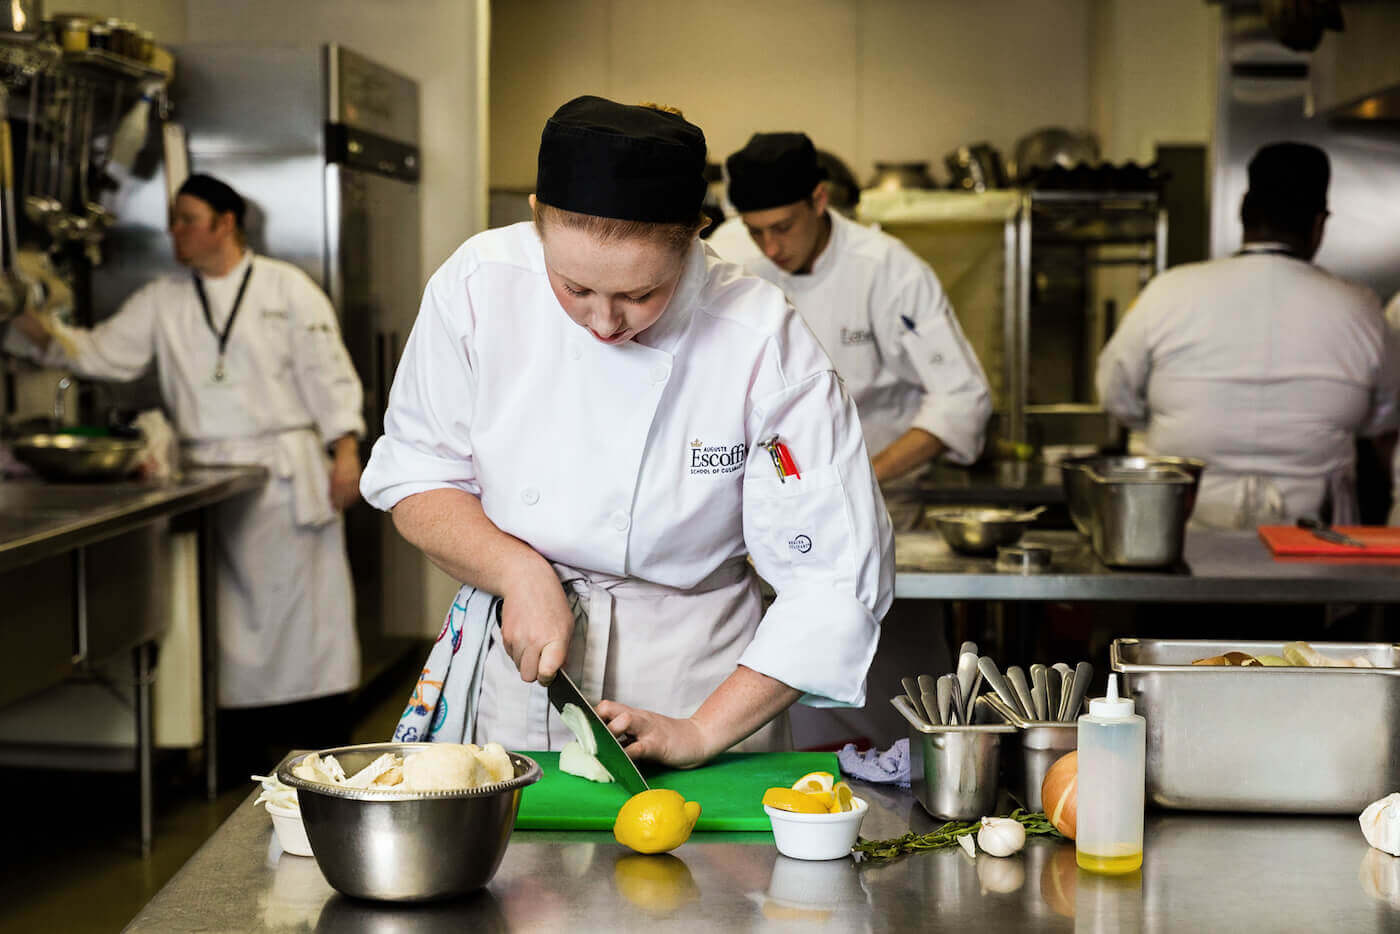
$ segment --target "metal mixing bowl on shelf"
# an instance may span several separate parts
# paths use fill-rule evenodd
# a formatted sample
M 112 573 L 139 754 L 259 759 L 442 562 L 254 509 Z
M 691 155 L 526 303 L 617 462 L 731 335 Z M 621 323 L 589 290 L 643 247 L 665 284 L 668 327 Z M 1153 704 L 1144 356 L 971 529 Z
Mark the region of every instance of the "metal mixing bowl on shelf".
M 44 479 L 64 481 L 99 481 L 120 479 L 132 473 L 139 464 L 146 443 L 139 437 L 120 437 L 60 432 L 27 434 L 14 438 L 10 443 L 14 456 Z
M 301 779 L 292 773 L 306 755 L 285 759 L 276 777 L 296 790 L 303 821 L 316 860 L 327 881 L 340 892 L 353 897 L 396 902 L 430 901 L 460 896 L 487 885 L 499 866 L 514 827 L 522 790 L 542 777 L 539 765 L 527 756 L 509 753 L 515 774 L 512 779 L 473 789 L 429 792 L 399 792 L 389 788 L 349 788 Z M 387 752 L 405 756 L 434 745 L 430 743 L 379 743 L 320 750 L 321 758 L 332 754 L 350 776 Z
M 925 518 L 933 524 L 953 550 L 964 554 L 977 555 L 993 555 L 998 546 L 1010 545 L 1019 541 L 1027 528 L 1043 509 L 1030 510 L 983 507 L 936 507 L 926 510 Z

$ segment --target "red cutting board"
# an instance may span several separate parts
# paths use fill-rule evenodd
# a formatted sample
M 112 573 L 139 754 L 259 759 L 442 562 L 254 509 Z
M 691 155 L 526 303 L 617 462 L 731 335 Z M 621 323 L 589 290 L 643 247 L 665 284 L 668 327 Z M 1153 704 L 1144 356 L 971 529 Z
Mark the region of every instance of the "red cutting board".
M 1276 557 L 1347 557 L 1370 558 L 1400 558 L 1400 527 L 1377 527 L 1337 526 L 1336 530 L 1366 543 L 1367 547 L 1361 548 L 1331 543 L 1318 538 L 1309 531 L 1295 526 L 1260 526 L 1257 532 Z

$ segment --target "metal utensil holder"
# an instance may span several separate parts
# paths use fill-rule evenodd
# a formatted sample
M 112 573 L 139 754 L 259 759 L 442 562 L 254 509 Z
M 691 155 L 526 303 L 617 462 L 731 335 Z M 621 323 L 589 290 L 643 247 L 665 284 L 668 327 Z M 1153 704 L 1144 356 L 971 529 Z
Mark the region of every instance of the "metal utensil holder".
M 978 723 L 954 726 L 933 726 L 917 715 L 905 696 L 891 697 L 891 702 L 910 725 L 911 788 L 922 807 L 934 817 L 952 820 L 974 820 L 992 813 L 997 797 L 1002 735 L 1017 731 L 1010 723 Z
M 988 695 L 980 699 L 1019 731 L 1021 752 L 1017 766 L 1009 769 L 1008 784 L 1030 811 L 1044 811 L 1041 790 L 1045 776 L 1051 766 L 1066 753 L 1077 749 L 1077 721 L 1042 721 L 1026 720 L 995 696 Z

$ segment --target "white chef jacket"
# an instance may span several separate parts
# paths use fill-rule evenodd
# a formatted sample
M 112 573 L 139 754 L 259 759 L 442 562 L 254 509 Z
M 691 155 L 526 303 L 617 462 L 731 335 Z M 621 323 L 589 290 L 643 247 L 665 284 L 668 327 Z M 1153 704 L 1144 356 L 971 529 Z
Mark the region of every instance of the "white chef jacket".
M 980 455 L 991 404 L 987 381 L 974 352 L 964 336 L 949 301 L 932 269 L 896 238 L 828 210 L 832 225 L 830 239 L 808 274 L 791 275 L 764 256 L 738 216 L 725 221 L 707 241 L 723 257 L 782 288 L 827 351 L 858 409 L 868 449 L 876 455 L 914 426 L 941 438 L 950 461 L 968 465 Z
M 431 278 L 392 387 L 384 430 L 362 475 L 361 491 L 369 503 L 387 510 L 409 495 L 449 487 L 475 494 L 495 526 L 527 543 L 557 567 L 596 573 L 600 589 L 618 578 L 655 584 L 652 618 L 609 655 L 649 653 L 674 669 L 677 660 L 731 652 L 734 661 L 803 691 L 809 704 L 862 704 L 866 673 L 893 590 L 892 532 L 851 403 L 817 342 L 777 291 L 695 243 L 665 314 L 636 339 L 617 346 L 602 345 L 568 318 L 549 287 L 537 230 L 529 222 L 481 233 L 466 242 Z M 752 632 L 712 642 L 705 604 L 684 594 L 742 589 L 745 554 L 779 595 Z M 762 441 L 776 434 L 789 446 L 802 477 L 780 481 Z M 665 684 L 643 697 L 617 683 L 613 699 L 643 705 L 665 702 Z
M 1278 245 L 1248 243 L 1241 255 L 1173 268 L 1149 282 L 1099 357 L 1096 386 L 1105 409 L 1130 427 L 1146 431 L 1146 446 L 1152 453 L 1196 457 L 1207 461 L 1194 516 L 1202 525 L 1243 527 L 1316 515 L 1330 498 L 1335 522 L 1355 521 L 1354 437 L 1380 434 L 1396 426 L 1400 373 L 1376 296 L 1368 289 L 1344 281 L 1308 262 L 1270 251 Z
M 353 626 L 353 598 L 341 519 L 330 503 L 327 443 L 346 434 L 363 435 L 362 388 L 340 338 L 336 313 L 324 293 L 297 266 L 248 252 L 229 275 L 203 278 L 213 323 L 222 332 L 247 269 L 253 270 L 224 354 L 225 380 L 214 381 L 219 342 L 205 318 L 190 272 L 166 275 L 137 290 L 116 313 L 90 330 L 59 325 L 41 363 L 69 368 L 85 378 L 127 381 L 141 376 L 154 359 L 163 398 L 189 457 L 198 464 L 262 464 L 273 478 L 258 495 L 228 502 L 218 513 L 220 705 L 234 707 L 284 703 L 350 690 L 359 684 L 359 654 Z

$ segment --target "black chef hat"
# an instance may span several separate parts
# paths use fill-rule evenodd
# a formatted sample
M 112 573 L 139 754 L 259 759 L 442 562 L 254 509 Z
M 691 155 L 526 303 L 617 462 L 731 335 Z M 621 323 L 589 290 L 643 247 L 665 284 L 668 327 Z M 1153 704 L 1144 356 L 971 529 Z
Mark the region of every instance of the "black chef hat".
M 704 176 L 706 147 L 703 131 L 680 116 L 649 107 L 625 105 L 595 96 L 581 96 L 561 106 L 544 126 L 539 153 L 535 197 L 544 204 L 578 213 L 623 220 L 663 223 L 688 223 L 698 220 L 706 188 Z
M 1258 150 L 1248 165 L 1249 195 L 1262 202 L 1285 202 L 1291 204 L 1296 212 L 1311 217 L 1326 209 L 1328 187 L 1330 179 L 1330 165 L 1326 153 L 1316 146 L 1295 142 L 1280 142 L 1267 145 Z
M 731 155 L 725 162 L 729 178 L 728 196 L 737 211 L 744 213 L 792 204 L 810 197 L 815 187 L 826 176 L 819 166 L 815 146 L 804 133 L 754 133 L 744 148 Z
M 246 202 L 233 188 L 221 181 L 207 174 L 195 174 L 188 177 L 178 190 L 177 195 L 190 195 L 198 198 L 209 204 L 215 213 L 233 212 L 238 228 L 243 227 L 246 210 Z

